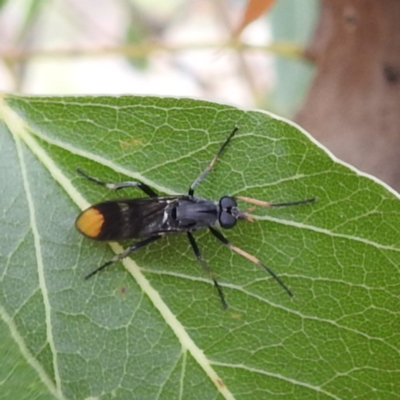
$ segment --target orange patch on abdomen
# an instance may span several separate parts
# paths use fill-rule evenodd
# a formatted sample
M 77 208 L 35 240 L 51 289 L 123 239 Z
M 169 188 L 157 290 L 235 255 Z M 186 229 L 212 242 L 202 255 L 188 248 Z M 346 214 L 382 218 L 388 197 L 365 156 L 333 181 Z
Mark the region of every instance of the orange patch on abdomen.
M 100 211 L 95 208 L 91 207 L 81 213 L 78 217 L 75 223 L 76 228 L 84 235 L 90 238 L 95 239 L 100 235 L 104 222 L 104 215 Z

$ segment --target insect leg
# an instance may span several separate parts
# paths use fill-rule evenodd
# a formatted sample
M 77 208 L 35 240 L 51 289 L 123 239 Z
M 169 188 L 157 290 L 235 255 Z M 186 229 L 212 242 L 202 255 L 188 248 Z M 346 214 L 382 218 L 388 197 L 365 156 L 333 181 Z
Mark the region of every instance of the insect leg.
M 228 308 L 228 305 L 225 299 L 222 288 L 221 287 L 218 283 L 212 271 L 203 258 L 192 233 L 188 232 L 187 233 L 187 234 L 189 241 L 197 259 L 203 268 L 207 273 L 213 281 L 216 289 L 220 298 L 223 308 L 226 309 Z
M 228 240 L 222 233 L 215 229 L 211 227 L 209 227 L 212 234 L 221 242 L 232 250 L 252 262 L 256 264 L 268 272 L 278 283 L 288 294 L 291 298 L 293 295 L 291 291 L 275 273 L 275 272 L 265 265 L 258 259 L 254 256 L 235 246 L 231 243 Z
M 215 163 L 226 147 L 239 128 L 238 126 L 235 126 L 233 130 L 220 148 L 210 163 L 203 172 L 200 173 L 200 174 L 191 185 L 189 189 L 188 193 L 191 197 L 194 193 L 195 187 L 201 182 L 210 171 L 213 167 Z
M 100 271 L 112 264 L 128 256 L 128 254 L 136 250 L 149 244 L 162 237 L 163 236 L 153 236 L 136 243 L 135 243 L 130 246 L 120 253 L 115 255 L 113 258 L 96 269 L 94 270 L 86 276 L 85 275 L 85 279 L 88 279 Z
M 112 190 L 117 190 L 128 187 L 137 187 L 150 197 L 157 197 L 158 195 L 156 192 L 147 185 L 141 182 L 135 182 L 129 181 L 118 183 L 107 183 L 95 178 L 88 175 L 83 171 L 79 168 L 77 168 L 77 172 L 84 177 L 93 182 L 100 185 Z

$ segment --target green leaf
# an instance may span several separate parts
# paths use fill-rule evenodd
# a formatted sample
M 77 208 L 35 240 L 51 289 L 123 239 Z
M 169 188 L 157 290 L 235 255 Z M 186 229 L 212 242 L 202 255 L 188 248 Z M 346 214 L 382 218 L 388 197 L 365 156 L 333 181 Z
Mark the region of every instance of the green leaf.
M 7 387 L 9 398 L 22 398 L 21 392 L 28 390 L 40 397 L 70 398 L 169 399 L 254 398 L 283 399 L 399 399 L 400 387 L 400 277 L 400 204 L 397 193 L 332 158 L 297 127 L 266 113 L 196 100 L 143 97 L 63 97 L 57 98 L 4 96 L 0 105 L 1 218 L 0 267 L 1 279 L 2 361 L 0 368 L 3 387 Z M 77 167 L 105 181 L 141 180 L 162 194 L 186 193 L 191 182 L 205 168 L 236 124 L 241 128 L 206 179 L 196 190 L 196 195 L 217 200 L 224 194 L 240 195 L 278 202 L 318 197 L 318 203 L 286 208 L 257 209 L 255 223 L 241 222 L 225 235 L 236 245 L 259 258 L 279 275 L 295 294 L 291 299 L 266 272 L 222 245 L 205 230 L 195 234 L 202 253 L 223 288 L 230 308 L 224 312 L 214 286 L 195 258 L 185 235 L 172 235 L 154 243 L 86 281 L 83 276 L 111 258 L 122 246 L 95 242 L 81 236 L 73 226 L 79 211 L 94 202 L 125 197 L 142 197 L 140 190 L 128 189 L 114 193 L 77 175 Z M 22 386 L 14 385 L 16 374 Z

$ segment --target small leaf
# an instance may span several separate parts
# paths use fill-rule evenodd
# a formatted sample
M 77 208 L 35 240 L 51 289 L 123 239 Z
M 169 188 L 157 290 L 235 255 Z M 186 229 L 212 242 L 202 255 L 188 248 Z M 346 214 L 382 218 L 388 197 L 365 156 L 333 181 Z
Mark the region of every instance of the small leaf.
M 235 30 L 234 36 L 239 36 L 242 31 L 251 23 L 265 13 L 272 7 L 276 0 L 249 0 L 248 2 L 241 21 L 238 26 Z
M 14 384 L 16 374 L 31 396 L 65 398 L 197 398 L 396 399 L 400 390 L 399 325 L 400 205 L 396 192 L 337 161 L 294 125 L 266 113 L 196 100 L 146 97 L 28 97 L 4 96 L 0 104 L 1 219 L 0 266 L 1 282 L 2 350 L 1 377 L 9 398 L 21 398 L 22 388 Z M 75 230 L 74 221 L 80 210 L 95 202 L 124 197 L 142 197 L 140 190 L 128 189 L 115 193 L 92 183 L 76 173 L 77 167 L 107 182 L 142 180 L 161 194 L 187 193 L 189 185 L 208 164 L 235 125 L 241 127 L 211 172 L 196 190 L 197 196 L 218 200 L 222 195 L 245 196 L 276 202 L 291 201 L 317 197 L 318 203 L 286 208 L 258 209 L 255 223 L 242 222 L 224 234 L 237 246 L 254 255 L 275 271 L 295 295 L 291 299 L 266 272 L 218 243 L 206 230 L 195 233 L 202 254 L 223 288 L 230 308 L 224 312 L 214 287 L 195 258 L 185 235 L 171 235 L 136 252 L 87 281 L 84 276 L 110 258 L 123 247 L 90 241 Z

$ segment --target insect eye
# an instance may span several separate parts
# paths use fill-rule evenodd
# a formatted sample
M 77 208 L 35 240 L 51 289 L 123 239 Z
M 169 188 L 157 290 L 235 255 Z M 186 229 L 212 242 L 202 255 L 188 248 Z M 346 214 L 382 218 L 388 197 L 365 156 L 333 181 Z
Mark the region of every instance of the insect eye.
M 227 196 L 225 196 L 221 198 L 219 203 L 222 210 L 223 209 L 229 209 L 237 206 L 236 200 L 234 198 Z
M 223 210 L 220 214 L 219 219 L 219 223 L 221 227 L 225 229 L 229 229 L 234 227 L 237 221 L 237 220 L 233 215 L 228 212 L 224 211 Z

